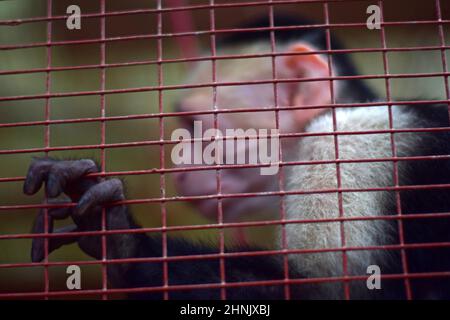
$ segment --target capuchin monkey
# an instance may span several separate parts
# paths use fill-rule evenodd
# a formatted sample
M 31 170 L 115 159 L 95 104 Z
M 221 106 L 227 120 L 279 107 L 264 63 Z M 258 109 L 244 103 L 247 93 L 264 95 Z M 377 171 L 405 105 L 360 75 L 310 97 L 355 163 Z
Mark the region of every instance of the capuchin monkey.
M 401 105 L 368 107 L 326 108 L 334 103 L 355 103 L 376 101 L 376 95 L 360 80 L 334 81 L 332 96 L 329 81 L 313 79 L 358 74 L 346 55 L 333 55 L 330 66 L 327 54 L 310 53 L 327 48 L 325 30 L 307 29 L 275 31 L 277 51 L 293 53 L 275 57 L 275 75 L 279 80 L 298 78 L 298 82 L 278 82 L 276 102 L 272 83 L 266 84 L 218 87 L 215 104 L 218 109 L 292 107 L 279 112 L 279 128 L 281 133 L 305 133 L 301 138 L 287 138 L 282 142 L 283 161 L 298 161 L 303 164 L 283 166 L 286 183 L 283 187 L 289 196 L 223 199 L 224 220 L 232 221 L 249 212 L 254 213 L 272 206 L 275 219 L 281 199 L 285 204 L 287 249 L 307 251 L 288 254 L 289 278 L 312 280 L 290 286 L 291 299 L 343 299 L 347 288 L 352 299 L 403 299 L 407 298 L 403 273 L 412 274 L 409 283 L 413 299 L 450 299 L 450 282 L 448 277 L 436 277 L 436 272 L 450 271 L 450 249 L 442 245 L 426 248 L 436 242 L 450 242 L 449 217 L 433 215 L 431 219 L 425 214 L 450 213 L 450 160 L 441 156 L 450 155 L 449 115 L 447 105 Z M 106 230 L 134 229 L 130 232 L 107 234 L 107 259 L 163 257 L 161 235 L 153 233 L 149 235 L 140 232 L 126 206 L 110 204 L 125 199 L 121 180 L 88 175 L 99 171 L 97 165 L 91 159 L 73 160 L 57 160 L 50 158 L 37 158 L 31 164 L 24 185 L 25 194 L 35 194 L 44 183 L 50 203 L 64 192 L 77 207 L 52 208 L 48 210 L 48 232 L 67 235 L 48 238 L 48 251 L 52 252 L 63 245 L 76 242 L 85 253 L 97 259 L 102 259 L 101 236 L 70 236 L 71 232 L 101 230 L 101 211 L 106 207 Z M 250 256 L 224 257 L 226 283 L 285 280 L 283 255 L 258 255 L 256 251 L 261 249 L 242 244 L 227 248 L 226 252 L 256 252 Z M 113 286 L 123 288 L 160 287 L 131 296 L 137 298 L 159 299 L 163 297 L 163 262 L 107 263 L 108 278 Z M 216 258 L 189 260 L 168 261 L 168 285 L 203 284 L 221 284 L 220 261 Z M 221 170 L 222 194 L 279 191 L 278 175 L 261 175 L 259 168 Z M 228 60 L 217 64 L 218 82 L 273 79 L 273 64 L 246 60 Z M 238 34 L 218 43 L 218 53 L 258 53 L 270 51 L 269 32 L 254 32 L 249 35 Z M 181 195 L 190 196 L 217 193 L 215 170 L 177 173 L 176 182 Z M 218 114 L 218 128 L 277 128 L 275 112 L 271 110 L 246 114 L 230 113 Z M 251 286 L 233 286 L 226 289 L 227 299 L 282 299 L 286 296 L 282 282 L 273 285 Z M 218 249 L 185 240 L 168 238 L 167 255 L 171 257 L 217 253 Z M 210 110 L 213 102 L 207 88 L 193 91 L 185 96 L 178 105 L 179 111 Z M 168 291 L 169 299 L 220 299 L 220 288 Z M 386 278 L 381 278 L 381 287 L 371 290 L 366 283 L 368 266 L 377 266 Z M 217 201 L 204 200 L 196 203 L 201 213 L 210 217 L 215 217 Z M 44 238 L 33 238 L 32 261 L 41 261 L 44 257 Z M 188 129 L 196 119 L 202 122 L 204 129 L 215 127 L 212 116 L 202 115 L 183 120 Z M 192 79 L 201 81 L 210 75 L 208 68 L 201 64 L 193 72 Z M 304 21 L 284 17 L 275 21 L 276 26 L 311 24 Z M 53 231 L 53 220 L 71 217 L 75 224 Z M 44 233 L 44 213 L 40 212 L 35 222 L 33 233 Z M 247 27 L 268 27 L 268 19 L 255 22 Z M 362 278 L 347 281 L 348 288 L 339 278 L 344 276 L 358 276 Z M 283 249 L 282 230 L 279 226 L 277 247 Z M 336 278 L 335 280 L 313 282 L 314 278 Z M 331 49 L 340 48 L 332 36 Z M 427 277 L 420 278 L 420 273 L 427 273 Z M 339 218 L 351 219 L 343 222 Z

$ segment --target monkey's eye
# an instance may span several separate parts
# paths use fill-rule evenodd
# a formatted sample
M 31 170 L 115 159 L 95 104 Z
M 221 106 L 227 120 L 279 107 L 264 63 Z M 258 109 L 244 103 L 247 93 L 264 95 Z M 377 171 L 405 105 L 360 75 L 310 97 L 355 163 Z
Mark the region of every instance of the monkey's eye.
M 192 135 L 194 131 L 194 118 L 190 116 L 180 116 L 179 119 L 179 121 L 181 125 L 184 129 L 187 129 Z
M 189 130 L 190 133 L 193 133 L 194 120 L 195 120 L 192 116 L 188 115 L 180 115 L 179 118 L 179 124 L 180 124 L 182 128 Z M 178 113 L 186 112 L 186 110 L 182 107 L 182 103 L 181 102 L 177 102 L 174 107 L 174 111 Z

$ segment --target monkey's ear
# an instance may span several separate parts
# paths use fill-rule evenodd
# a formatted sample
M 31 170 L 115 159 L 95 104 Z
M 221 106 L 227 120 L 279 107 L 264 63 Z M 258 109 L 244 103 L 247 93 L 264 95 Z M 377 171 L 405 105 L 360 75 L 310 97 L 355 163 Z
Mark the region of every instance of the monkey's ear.
M 296 43 L 288 48 L 288 53 L 294 53 L 295 55 L 286 56 L 284 62 L 286 67 L 296 74 L 296 76 L 301 77 L 313 78 L 318 77 L 327 77 L 329 74 L 329 70 L 328 63 L 323 56 L 311 52 L 318 51 L 305 43 Z
M 285 70 L 286 74 L 283 76 L 304 79 L 306 81 L 300 81 L 298 85 L 292 86 L 290 90 L 295 90 L 288 95 L 291 97 L 290 103 L 295 106 L 317 106 L 329 104 L 331 103 L 330 85 L 329 80 L 319 81 L 314 78 L 326 78 L 330 76 L 329 67 L 328 63 L 325 57 L 319 54 L 311 53 L 317 50 L 305 43 L 299 42 L 289 47 L 288 52 L 297 54 L 283 57 L 281 70 Z M 302 127 L 314 117 L 326 110 L 322 108 L 316 109 L 306 109 L 302 110 L 296 109 L 294 113 L 297 121 Z

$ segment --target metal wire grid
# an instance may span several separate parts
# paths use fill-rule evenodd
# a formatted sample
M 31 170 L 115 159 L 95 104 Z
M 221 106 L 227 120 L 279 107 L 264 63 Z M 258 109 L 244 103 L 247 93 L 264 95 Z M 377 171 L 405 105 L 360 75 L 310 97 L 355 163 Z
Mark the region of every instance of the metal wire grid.
M 75 150 L 100 150 L 101 172 L 91 175 L 104 177 L 115 176 L 160 174 L 160 198 L 133 199 L 121 201 L 114 204 L 160 203 L 162 221 L 161 227 L 126 230 L 106 230 L 106 216 L 103 208 L 101 231 L 91 231 L 57 235 L 48 233 L 48 217 L 45 213 L 45 234 L 0 234 L 0 240 L 11 239 L 45 238 L 45 260 L 39 263 L 14 263 L 0 264 L 0 268 L 44 267 L 44 292 L 1 293 L 0 298 L 47 298 L 62 296 L 101 295 L 104 300 L 114 293 L 149 292 L 164 292 L 164 298 L 168 300 L 170 291 L 215 288 L 220 288 L 221 298 L 226 299 L 226 289 L 234 287 L 284 285 L 286 299 L 290 299 L 290 285 L 306 283 L 344 282 L 345 298 L 350 299 L 349 281 L 365 280 L 365 276 L 351 276 L 347 274 L 346 252 L 362 250 L 401 250 L 403 274 L 382 275 L 382 279 L 403 279 L 408 300 L 412 298 L 409 280 L 416 278 L 449 277 L 450 272 L 431 272 L 416 274 L 408 272 L 405 249 L 449 247 L 450 243 L 431 243 L 407 244 L 404 240 L 402 222 L 407 219 L 424 219 L 450 217 L 450 213 L 402 215 L 400 192 L 404 190 L 450 188 L 448 184 L 420 186 L 399 186 L 397 162 L 402 161 L 423 161 L 441 159 L 450 159 L 450 155 L 434 156 L 398 157 L 394 137 L 395 133 L 449 131 L 449 128 L 393 129 L 392 114 L 391 79 L 429 77 L 441 77 L 445 80 L 446 100 L 401 101 L 406 105 L 417 105 L 425 103 L 445 103 L 450 105 L 450 92 L 445 51 L 450 48 L 445 42 L 443 26 L 450 21 L 442 19 L 441 0 L 435 0 L 436 20 L 381 22 L 380 48 L 364 48 L 332 50 L 330 30 L 334 28 L 366 28 L 364 23 L 329 23 L 329 3 L 359 1 L 355 0 L 303 0 L 227 3 L 216 3 L 212 0 L 207 4 L 186 6 L 175 0 L 170 2 L 178 5 L 164 9 L 162 0 L 158 0 L 154 9 L 143 9 L 106 12 L 106 0 L 100 0 L 100 13 L 82 14 L 82 18 L 100 18 L 100 35 L 99 39 L 59 41 L 52 41 L 52 25 L 54 21 L 66 19 L 66 16 L 52 16 L 52 0 L 47 0 L 47 16 L 31 18 L 0 21 L 0 26 L 13 26 L 28 23 L 47 22 L 47 42 L 0 45 L 0 50 L 11 50 L 46 47 L 47 67 L 16 70 L 0 70 L 0 76 L 34 73 L 46 73 L 46 91 L 42 94 L 0 97 L 0 101 L 12 101 L 45 99 L 45 120 L 9 123 L 0 123 L 0 128 L 34 126 L 45 126 L 45 148 L 32 148 L 0 150 L 0 155 Z M 234 194 L 223 194 L 221 190 L 221 170 L 232 168 L 249 168 L 262 166 L 252 164 L 236 165 L 199 166 L 188 168 L 166 168 L 164 146 L 177 143 L 164 139 L 164 118 L 209 114 L 214 116 L 214 126 L 217 130 L 219 114 L 238 112 L 260 112 L 259 108 L 225 109 L 214 109 L 191 112 L 164 112 L 163 92 L 169 90 L 209 87 L 213 89 L 212 105 L 216 106 L 217 86 L 272 83 L 275 100 L 276 127 L 279 128 L 279 111 L 291 109 L 328 108 L 333 109 L 333 132 L 321 133 L 293 133 L 279 134 L 282 139 L 310 136 L 334 136 L 336 159 L 319 161 L 279 161 L 281 170 L 278 176 L 279 191 L 269 192 L 253 192 Z M 288 249 L 285 229 L 285 224 L 317 223 L 319 220 L 285 220 L 284 196 L 313 193 L 338 193 L 339 218 L 320 219 L 320 222 L 339 222 L 341 226 L 341 247 L 317 249 Z M 330 73 L 326 78 L 276 79 L 275 57 L 290 54 L 275 51 L 275 30 L 319 28 L 326 29 L 327 49 L 314 52 L 327 54 Z M 284 255 L 284 279 L 228 283 L 225 276 L 225 260 L 234 257 Z M 228 228 L 261 226 L 282 225 L 282 249 L 251 252 L 225 252 L 224 230 Z M 107 287 L 106 265 L 116 263 L 136 263 L 140 262 L 163 262 L 163 285 L 159 287 L 127 288 L 116 289 Z M 227 198 L 260 197 L 266 196 L 280 196 L 279 220 L 228 223 L 223 221 L 222 200 Z M 344 221 L 395 220 L 399 222 L 399 244 L 367 247 L 350 247 L 345 244 Z M 119 233 L 145 233 L 162 232 L 162 256 L 147 258 L 107 259 L 106 236 Z M 343 266 L 344 276 L 307 279 L 289 279 L 287 255 L 292 254 L 341 252 L 343 256 Z M 394 187 L 355 189 L 341 187 L 340 164 L 345 163 L 361 163 L 366 162 L 392 162 L 394 166 Z M 102 289 L 74 291 L 50 291 L 48 269 L 52 266 L 67 266 L 72 264 L 83 265 L 102 264 Z M 48 238 L 73 236 L 102 235 L 102 260 L 52 262 L 48 260 Z M 283 168 L 288 165 L 335 164 L 337 169 L 337 188 L 314 190 L 285 191 Z M 369 192 L 374 191 L 391 191 L 396 193 L 397 216 L 345 217 L 343 210 L 342 194 L 346 192 Z M 273 79 L 263 81 L 241 82 L 216 82 L 216 62 L 222 59 L 271 57 Z M 219 229 L 219 253 L 185 256 L 167 256 L 167 231 Z M 332 104 L 311 107 L 295 106 L 279 107 L 277 85 L 280 83 L 329 80 Z M 339 160 L 338 135 L 360 135 L 390 133 L 392 156 L 387 158 Z M 217 194 L 212 195 L 181 197 L 167 197 L 166 192 L 166 174 L 180 171 L 207 170 L 216 169 Z M 373 107 L 385 105 L 389 106 L 389 129 L 352 132 L 336 131 L 336 108 Z M 185 285 L 169 285 L 168 262 L 201 259 L 220 259 L 220 283 Z M 167 226 L 167 202 L 201 200 L 218 198 L 217 223 L 203 225 Z M 145 146 L 159 146 L 160 168 L 114 172 L 106 171 L 106 149 Z M 384 79 L 387 101 L 352 104 L 336 104 L 333 82 L 351 79 Z M 216 36 L 220 34 L 256 31 L 270 31 L 271 52 L 259 54 L 238 54 L 216 55 Z M 159 140 L 119 143 L 106 143 L 105 122 L 123 120 L 159 119 Z M 332 53 L 382 52 L 384 73 L 379 75 L 337 76 L 332 73 Z M 403 74 L 390 74 L 388 52 L 428 51 L 441 50 L 442 72 Z M 399 48 L 387 48 L 385 26 L 412 25 L 438 25 L 440 45 Z M 269 8 L 270 26 L 266 28 L 250 28 L 215 29 L 215 9 L 245 7 L 264 6 Z M 111 94 L 145 92 L 158 91 L 158 113 L 118 116 L 106 116 L 106 99 Z M 89 145 L 52 147 L 50 141 L 50 131 L 53 124 L 101 122 L 101 143 Z M 106 69 L 142 65 L 157 65 L 158 86 L 115 89 L 105 89 Z M 162 64 L 211 60 L 212 68 L 211 82 L 192 85 L 164 85 Z M 274 7 L 279 4 L 318 3 L 323 5 L 324 24 L 282 27 L 274 26 Z M 52 98 L 86 96 L 100 96 L 101 117 L 50 120 Z M 132 62 L 106 63 L 106 43 L 135 40 L 140 39 L 157 39 L 157 60 L 145 60 Z M 157 18 L 157 34 L 106 37 L 105 21 L 108 17 L 133 15 L 153 12 Z M 99 69 L 101 73 L 101 85 L 99 90 L 60 93 L 51 91 L 52 73 L 61 71 Z M 207 35 L 210 39 L 210 56 L 163 59 L 162 39 L 179 37 Z M 52 67 L 52 48 L 59 46 L 80 45 L 97 43 L 100 47 L 100 64 L 57 67 Z M 161 16 L 165 13 L 184 12 L 184 22 L 189 24 L 189 14 L 202 8 L 209 11 L 210 30 L 186 32 L 163 33 Z M 49 208 L 76 205 L 53 205 L 44 203 L 35 205 L 0 205 L 0 213 L 4 214 L 11 210 Z M 23 181 L 23 176 L 0 178 L 0 183 Z M 377 3 L 383 10 L 383 0 Z M 278 159 L 283 159 L 281 147 Z

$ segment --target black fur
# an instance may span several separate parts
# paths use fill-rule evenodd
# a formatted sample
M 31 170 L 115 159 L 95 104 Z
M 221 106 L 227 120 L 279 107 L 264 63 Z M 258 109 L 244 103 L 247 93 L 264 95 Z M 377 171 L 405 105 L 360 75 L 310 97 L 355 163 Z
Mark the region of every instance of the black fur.
M 276 256 L 233 257 L 225 259 L 225 281 L 229 283 L 274 280 L 282 280 L 284 277 L 282 265 L 282 255 Z M 205 284 L 220 284 L 221 280 L 220 273 L 220 262 L 218 258 L 212 259 L 200 259 L 168 262 L 168 272 L 169 286 L 180 285 Z M 163 286 L 163 263 L 139 263 L 133 265 L 124 276 L 128 280 L 127 287 Z M 265 286 L 240 286 L 226 289 L 227 299 L 265 299 L 284 299 L 284 285 Z M 201 255 L 218 253 L 217 248 L 212 248 L 182 240 L 168 239 L 169 256 L 180 256 Z M 169 292 L 169 299 L 220 299 L 220 289 L 174 290 Z M 145 257 L 149 256 L 156 257 L 162 257 L 162 249 L 161 237 L 149 237 L 140 235 L 141 247 L 140 256 Z M 132 294 L 130 298 L 141 299 L 160 299 L 164 296 L 162 292 Z M 242 252 L 255 251 L 255 248 L 241 247 L 225 250 L 229 252 Z M 299 297 L 296 286 L 292 286 L 293 295 Z
M 400 191 L 402 214 L 450 213 L 450 187 L 442 188 Z M 421 185 L 450 184 L 450 159 L 437 159 L 433 160 L 401 161 L 399 165 L 407 168 L 407 177 L 400 177 L 400 185 Z M 450 242 L 450 217 L 436 218 L 408 219 L 404 221 L 405 242 L 409 244 L 418 243 Z M 450 247 L 423 249 L 413 249 L 407 250 L 409 273 L 450 271 Z M 426 279 L 416 279 L 411 281 L 413 291 L 417 299 L 431 298 L 450 299 L 450 277 L 445 277 Z M 450 132 L 445 130 L 441 132 L 435 132 L 413 133 L 425 140 L 421 147 L 412 156 L 450 156 Z M 417 105 L 405 107 L 417 113 L 423 122 L 416 126 L 422 128 L 450 128 L 448 109 L 447 105 L 436 106 L 432 105 Z M 397 139 L 401 139 L 401 133 Z

